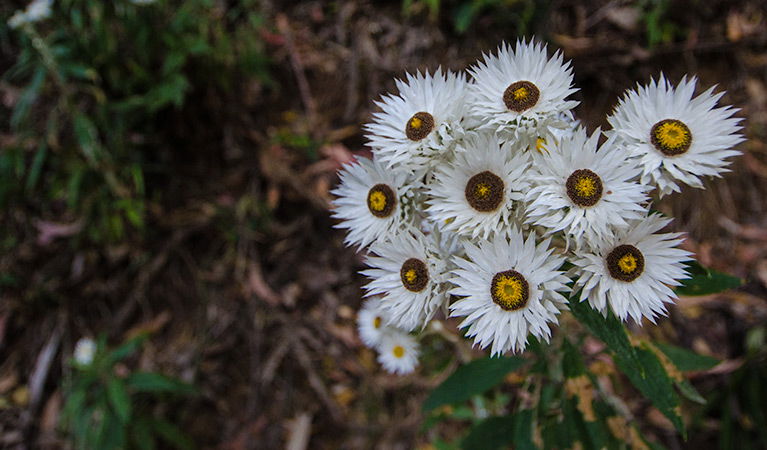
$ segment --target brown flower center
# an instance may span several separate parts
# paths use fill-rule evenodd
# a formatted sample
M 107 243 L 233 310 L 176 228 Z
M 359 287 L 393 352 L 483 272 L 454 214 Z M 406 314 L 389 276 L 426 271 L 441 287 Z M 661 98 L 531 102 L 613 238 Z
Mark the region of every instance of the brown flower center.
M 433 116 L 427 112 L 417 112 L 407 122 L 405 129 L 405 133 L 408 139 L 415 141 L 419 141 L 427 137 L 432 130 L 434 129 L 435 123 Z
M 525 307 L 529 299 L 529 286 L 527 281 L 519 272 L 512 270 L 496 273 L 492 279 L 490 288 L 492 301 L 506 311 L 514 311 Z
M 533 107 L 538 101 L 540 97 L 540 91 L 534 83 L 527 81 L 517 81 L 508 86 L 504 92 L 503 96 L 503 100 L 507 108 L 512 111 L 518 112 L 522 112 Z
M 632 245 L 620 245 L 612 250 L 606 257 L 606 262 L 609 273 L 615 279 L 626 282 L 631 282 L 637 279 L 643 273 L 645 265 L 645 260 L 643 255 L 640 250 Z
M 504 197 L 504 183 L 501 178 L 489 171 L 485 171 L 471 177 L 468 181 L 465 188 L 465 196 L 467 201 L 471 207 L 480 212 L 490 212 L 496 210 L 502 202 Z
M 385 218 L 391 215 L 396 206 L 396 197 L 393 190 L 387 184 L 377 184 L 370 189 L 367 196 L 367 205 L 371 214 L 379 218 Z
M 403 263 L 400 271 L 401 281 L 406 289 L 412 292 L 420 292 L 425 288 L 429 280 L 428 269 L 424 262 L 415 258 L 410 258 Z
M 573 203 L 579 206 L 584 207 L 594 206 L 601 198 L 603 191 L 603 185 L 599 175 L 588 169 L 580 169 L 573 172 L 566 181 L 566 187 L 567 193 Z

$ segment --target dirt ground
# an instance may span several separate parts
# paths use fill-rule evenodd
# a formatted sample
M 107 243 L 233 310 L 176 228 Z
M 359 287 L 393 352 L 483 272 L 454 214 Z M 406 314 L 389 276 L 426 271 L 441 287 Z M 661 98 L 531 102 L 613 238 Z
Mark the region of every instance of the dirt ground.
M 56 425 L 62 402 L 62 384 L 76 340 L 106 333 L 114 344 L 143 329 L 152 336 L 131 365 L 172 374 L 199 386 L 201 395 L 178 404 L 173 416 L 203 449 L 279 448 L 309 442 L 308 448 L 413 448 L 427 443 L 420 406 L 428 390 L 448 374 L 419 371 L 403 378 L 386 374 L 356 335 L 355 316 L 361 302 L 362 257 L 342 245 L 343 234 L 329 217 L 330 194 L 339 166 L 356 154 L 367 154 L 361 126 L 374 110 L 373 100 L 394 87 L 393 78 L 418 69 L 463 69 L 504 40 L 516 41 L 521 26 L 491 9 L 480 14 L 464 34 L 456 33 L 450 14 L 453 2 L 445 2 L 436 20 L 424 8 L 404 17 L 401 3 L 352 0 L 335 2 L 262 2 L 267 21 L 263 30 L 274 85 L 246 82 L 225 98 L 196 90 L 186 107 L 162 113 L 177 147 L 166 149 L 166 163 L 174 168 L 172 175 L 147 179 L 148 198 L 162 198 L 150 206 L 146 234 L 102 247 L 84 245 L 74 236 L 44 236 L 42 224 L 60 221 L 64 216 L 40 216 L 33 198 L 2 214 L 3 233 L 21 240 L 18 252 L 0 255 L 0 268 L 18 275 L 23 285 L 0 292 L 0 394 L 7 395 L 26 387 L 27 397 L 0 409 L 0 448 L 60 448 L 66 444 Z M 524 33 L 546 40 L 550 49 L 561 49 L 574 67 L 578 116 L 591 130 L 602 125 L 623 91 L 662 73 L 676 82 L 685 73 L 698 75 L 701 86 L 727 90 L 721 102 L 739 107 L 748 139 L 728 175 L 708 182 L 707 190 L 687 190 L 662 201 L 660 209 L 676 217 L 673 228 L 690 233 L 686 244 L 704 265 L 745 278 L 745 286 L 727 294 L 681 300 L 658 326 L 640 332 L 733 362 L 724 369 L 692 380 L 703 393 L 721 389 L 742 356 L 744 336 L 751 327 L 767 322 L 767 213 L 767 4 L 757 1 L 671 2 L 665 18 L 682 32 L 648 49 L 646 25 L 628 2 L 553 0 L 530 20 Z M 658 416 L 647 411 L 639 427 L 671 448 L 711 448 L 717 440 L 718 427 L 715 417 L 698 426 L 688 442 L 681 442 Z M 298 145 L 283 136 L 306 136 L 315 146 Z M 55 355 L 49 362 L 39 356 L 48 351 Z M 647 405 L 637 398 L 638 411 Z

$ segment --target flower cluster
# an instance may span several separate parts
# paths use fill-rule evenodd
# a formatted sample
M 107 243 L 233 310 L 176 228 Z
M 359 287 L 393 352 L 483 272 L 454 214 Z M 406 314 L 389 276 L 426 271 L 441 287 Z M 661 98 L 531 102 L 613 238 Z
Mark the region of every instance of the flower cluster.
M 468 75 L 447 71 L 410 75 L 396 83 L 399 93 L 383 96 L 367 130 L 373 159 L 359 158 L 341 170 L 333 215 L 347 232 L 345 243 L 367 251 L 367 300 L 359 316 L 360 333 L 365 344 L 379 350 L 381 362 L 387 370 L 403 373 L 413 370 L 417 362 L 417 343 L 408 333 L 420 332 L 439 310 L 462 319 L 460 326 L 482 348 L 490 347 L 492 355 L 524 350 L 529 334 L 548 342 L 551 328 L 570 301 L 585 301 L 605 315 L 609 310 L 622 320 L 656 320 L 676 298 L 673 288 L 686 278 L 685 263 L 692 255 L 679 247 L 682 234 L 661 232 L 670 220 L 650 211 L 652 192 L 661 198 L 685 185 L 701 188 L 703 176 L 717 176 L 726 170 L 729 158 L 740 153 L 732 148 L 743 140 L 733 107 L 716 107 L 721 96 L 710 89 L 694 97 L 696 78 L 684 78 L 676 87 L 663 77 L 627 93 L 608 120 L 612 128 L 588 133 L 571 112 L 578 103 L 567 98 L 574 93 L 572 69 L 559 52 L 549 58 L 546 47 L 533 41 L 501 46 L 468 70 Z

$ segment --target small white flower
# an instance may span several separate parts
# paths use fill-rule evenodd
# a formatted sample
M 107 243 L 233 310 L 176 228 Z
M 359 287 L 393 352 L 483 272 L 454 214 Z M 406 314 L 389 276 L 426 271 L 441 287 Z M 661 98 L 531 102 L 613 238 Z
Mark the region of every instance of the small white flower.
M 583 236 L 589 241 L 599 241 L 612 233 L 614 228 L 628 226 L 628 221 L 643 218 L 646 214 L 646 193 L 650 188 L 632 181 L 638 177 L 641 170 L 634 161 L 627 158 L 624 148 L 618 146 L 614 137 L 609 139 L 597 150 L 601 131 L 597 130 L 589 138 L 584 128 L 579 128 L 573 135 L 547 147 L 547 151 L 535 156 L 530 178 L 533 186 L 527 193 L 528 217 L 533 224 L 544 227 L 550 233 L 562 231 L 575 242 L 576 246 L 581 245 Z
M 358 158 L 356 162 L 349 163 L 340 171 L 340 185 L 331 192 L 338 197 L 333 202 L 335 209 L 332 216 L 343 221 L 334 227 L 348 229 L 345 241 L 346 245 L 359 245 L 363 247 L 389 233 L 393 233 L 410 220 L 410 206 L 413 201 L 411 190 L 416 183 L 407 181 L 405 173 L 395 173 L 382 166 L 376 159 Z
M 362 340 L 365 345 L 370 348 L 377 348 L 380 344 L 385 328 L 385 322 L 384 313 L 381 307 L 381 297 L 375 297 L 365 301 L 358 314 L 357 323 L 359 333 Z
M 428 73 L 413 75 L 407 74 L 406 81 L 395 80 L 399 95 L 385 95 L 377 104 L 383 111 L 373 114 L 373 122 L 364 126 L 368 133 L 369 143 L 378 159 L 388 166 L 420 174 L 426 169 L 430 168 L 451 151 L 454 141 L 462 136 L 462 123 L 466 82 L 464 75 L 447 71 L 443 73 L 440 67 L 433 75 Z
M 565 64 L 561 52 L 557 52 L 552 58 L 548 58 L 545 46 L 539 43 L 518 41 L 514 49 L 505 43 L 500 46 L 496 55 L 485 54 L 483 60 L 469 70 L 475 82 L 470 85 L 471 92 L 468 99 L 471 114 L 482 123 L 481 128 L 499 134 L 503 139 L 515 141 L 524 148 L 534 148 L 538 138 L 549 139 L 557 129 L 567 128 L 568 124 L 561 114 L 571 111 L 579 102 L 564 100 L 578 89 L 572 87 L 573 76 L 569 61 Z
M 491 355 L 502 354 L 510 350 L 515 352 L 525 350 L 528 333 L 548 341 L 551 333 L 548 323 L 558 323 L 557 314 L 565 308 L 566 300 L 560 292 L 568 290 L 565 284 L 570 280 L 558 268 L 564 263 L 564 257 L 553 255 L 547 239 L 537 246 L 534 233 L 530 234 L 526 240 L 518 229 L 511 229 L 508 240 L 502 236 L 496 236 L 494 240 L 481 242 L 477 245 L 467 241 L 465 248 L 468 259 L 453 258 L 459 269 L 453 271 L 454 277 L 450 280 L 456 287 L 450 291 L 451 294 L 464 297 L 451 305 L 451 316 L 466 318 L 460 323 L 461 328 L 469 327 L 466 336 L 474 338 L 474 343 L 482 348 L 491 345 Z
M 89 366 L 93 361 L 95 355 L 96 349 L 96 344 L 92 338 L 84 337 L 77 341 L 74 352 L 74 360 L 79 364 L 83 366 Z
M 654 323 L 657 315 L 666 315 L 665 303 L 673 302 L 677 296 L 669 286 L 679 286 L 682 279 L 688 278 L 683 262 L 691 259 L 691 253 L 675 247 L 683 240 L 680 233 L 655 233 L 670 223 L 671 219 L 663 219 L 660 215 L 654 214 L 632 224 L 629 228 L 611 238 L 606 239 L 592 250 L 583 249 L 575 251 L 573 274 L 578 276 L 572 292 L 582 289 L 580 296 L 581 301 L 588 300 L 592 307 L 606 315 L 608 306 L 624 322 L 629 316 L 640 325 L 643 316 Z
M 683 78 L 677 89 L 662 76 L 657 82 L 653 80 L 649 85 L 628 92 L 608 119 L 615 133 L 625 140 L 632 155 L 638 158 L 643 169 L 641 180 L 644 184 L 657 185 L 661 197 L 680 190 L 679 182 L 698 188 L 703 188 L 701 176 L 719 176 L 730 163 L 727 158 L 741 153 L 732 148 L 745 139 L 738 132 L 741 128 L 738 124 L 741 119 L 731 117 L 738 110 L 731 107 L 714 107 L 724 93 L 713 94 L 713 87 L 693 98 L 697 78 Z
M 378 361 L 388 372 L 401 375 L 413 372 L 418 363 L 419 346 L 416 340 L 408 334 L 391 328 L 382 338 L 379 348 L 379 352 Z
M 10 28 L 18 28 L 24 24 L 37 22 L 45 19 L 51 16 L 53 0 L 34 0 L 30 3 L 29 3 L 24 11 L 16 11 L 12 17 L 7 21 Z
M 457 147 L 455 161 L 437 167 L 434 174 L 434 181 L 430 186 L 427 212 L 432 220 L 445 231 L 458 233 L 464 236 L 487 238 L 493 234 L 509 228 L 513 224 L 521 220 L 524 213 L 524 193 L 529 186 L 525 172 L 530 164 L 528 152 L 516 151 L 509 142 L 501 144 L 496 136 L 486 133 L 476 135 L 469 136 L 463 144 Z
M 406 230 L 385 240 L 379 241 L 370 248 L 370 252 L 378 256 L 369 256 L 366 261 L 370 269 L 360 272 L 372 280 L 364 287 L 370 295 L 382 295 L 381 308 L 386 311 L 387 324 L 410 332 L 425 325 L 446 301 L 445 262 L 437 255 L 438 251 L 419 230 Z

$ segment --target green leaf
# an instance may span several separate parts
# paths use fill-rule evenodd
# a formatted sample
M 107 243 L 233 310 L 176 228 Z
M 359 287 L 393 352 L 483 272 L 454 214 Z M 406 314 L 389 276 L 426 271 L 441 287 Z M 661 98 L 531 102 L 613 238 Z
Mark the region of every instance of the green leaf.
M 74 116 L 73 121 L 74 132 L 79 146 L 82 152 L 90 164 L 94 165 L 97 163 L 99 156 L 98 132 L 96 127 L 92 121 L 87 116 L 78 113 Z
M 639 366 L 627 361 L 616 354 L 615 360 L 616 364 L 638 390 L 647 398 L 671 421 L 686 440 L 686 431 L 680 415 L 678 414 L 679 399 L 673 388 L 673 381 L 669 376 L 657 356 L 650 350 L 637 348 L 636 353 L 639 359 Z
M 586 302 L 580 302 L 577 295 L 568 302 L 570 309 L 574 316 L 609 347 L 614 352 L 622 358 L 635 366 L 639 366 L 639 361 L 634 348 L 631 344 L 626 333 L 625 328 L 621 322 L 609 311 L 607 317 L 603 316 Z
M 452 404 L 465 401 L 473 396 L 484 392 L 501 382 L 508 373 L 519 368 L 524 364 L 525 360 L 519 357 L 501 357 L 497 358 L 484 358 L 475 360 L 459 368 L 440 385 L 434 389 L 424 403 L 423 409 L 427 411 L 446 404 Z
M 686 380 L 678 381 L 678 379 L 675 383 L 681 394 L 686 398 L 694 402 L 704 405 L 706 404 L 706 399 Z
M 130 355 L 137 350 L 148 336 L 147 334 L 141 334 L 129 340 L 113 351 L 108 355 L 108 361 L 112 364 L 125 358 Z
M 165 392 L 183 394 L 191 394 L 195 392 L 195 388 L 191 385 L 157 373 L 145 372 L 135 372 L 126 379 L 127 386 L 137 392 Z
M 617 366 L 629 379 L 636 388 L 646 397 L 665 415 L 670 419 L 680 433 L 686 438 L 686 433 L 683 422 L 676 410 L 679 404 L 679 399 L 673 388 L 673 382 L 668 375 L 656 355 L 649 350 L 633 347 L 622 323 L 610 312 L 604 317 L 585 302 L 579 302 L 575 295 L 569 305 L 572 312 L 590 331 L 606 343 L 609 349 L 615 354 L 614 358 Z
M 698 263 L 694 261 L 689 264 L 687 271 L 691 274 L 691 278 L 682 281 L 682 286 L 677 287 L 675 291 L 678 295 L 689 296 L 694 296 L 707 295 L 724 291 L 741 286 L 743 284 L 743 280 L 737 277 L 703 267 Z
M 121 422 L 124 424 L 128 423 L 131 413 L 131 406 L 130 398 L 123 381 L 119 378 L 115 377 L 111 377 L 108 381 L 107 386 L 107 394 L 111 405 Z
M 710 369 L 721 362 L 717 359 L 709 356 L 701 355 L 683 348 L 667 344 L 655 343 L 654 345 L 660 349 L 671 361 L 678 369 L 684 372 L 691 371 L 698 371 Z

